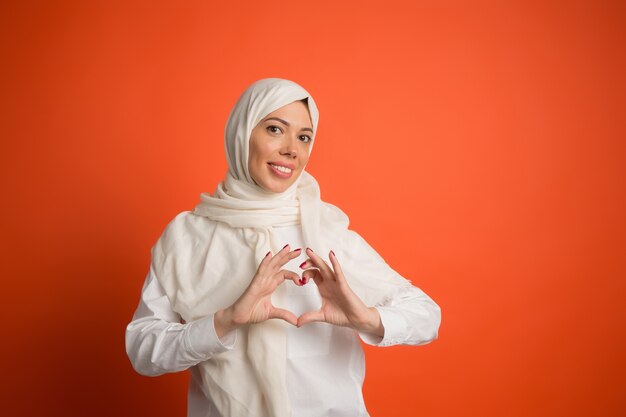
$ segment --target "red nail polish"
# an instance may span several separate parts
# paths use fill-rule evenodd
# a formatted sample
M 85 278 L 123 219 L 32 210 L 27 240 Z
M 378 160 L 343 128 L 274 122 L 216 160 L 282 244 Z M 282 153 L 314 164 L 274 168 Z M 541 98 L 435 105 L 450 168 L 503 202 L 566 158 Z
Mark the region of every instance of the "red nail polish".
M 304 279 L 300 279 L 299 281 L 301 286 L 304 285 Z
M 282 249 L 284 249 L 288 247 L 289 245 L 290 244 L 286 244 Z
M 304 261 L 299 267 L 302 269 L 307 262 L 308 261 Z
M 270 255 L 271 251 L 267 251 L 269 252 L 264 256 L 266 257 Z
M 307 250 L 311 250 L 309 251 L 314 252 L 311 248 L 307 248 Z
M 334 251 L 331 250 L 330 253 L 334 256 L 336 256 L 334 252 Z
M 295 249 L 294 252 L 298 252 L 301 251 L 301 248 L 297 248 L 299 249 Z

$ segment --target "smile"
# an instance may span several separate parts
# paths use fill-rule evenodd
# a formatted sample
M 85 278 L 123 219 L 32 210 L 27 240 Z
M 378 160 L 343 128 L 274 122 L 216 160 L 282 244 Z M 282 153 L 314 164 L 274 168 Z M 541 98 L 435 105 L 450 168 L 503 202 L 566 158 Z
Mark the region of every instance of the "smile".
M 287 173 L 291 173 L 292 171 L 292 169 L 282 166 L 281 166 L 270 164 L 273 167 L 277 169 L 282 172 Z
M 272 163 L 267 164 L 269 165 L 274 173 L 283 178 L 288 178 L 292 175 L 293 169 L 284 166 L 272 164 Z

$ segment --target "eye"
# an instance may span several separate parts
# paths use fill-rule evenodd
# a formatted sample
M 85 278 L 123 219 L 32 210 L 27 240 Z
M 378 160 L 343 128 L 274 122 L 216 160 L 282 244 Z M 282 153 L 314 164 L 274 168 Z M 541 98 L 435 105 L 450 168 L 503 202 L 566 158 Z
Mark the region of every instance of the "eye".
M 275 134 L 282 133 L 282 129 L 280 127 L 273 125 L 271 125 L 267 127 L 267 129 L 270 133 Z
M 302 135 L 299 138 L 302 142 L 306 143 L 310 143 L 312 139 L 310 136 L 306 135 Z

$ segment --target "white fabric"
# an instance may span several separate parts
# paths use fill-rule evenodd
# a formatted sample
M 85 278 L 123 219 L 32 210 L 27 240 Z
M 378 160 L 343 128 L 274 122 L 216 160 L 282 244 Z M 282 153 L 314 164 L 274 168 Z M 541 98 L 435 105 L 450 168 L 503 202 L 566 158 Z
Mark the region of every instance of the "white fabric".
M 275 238 L 274 227 L 300 224 L 305 245 L 327 260 L 329 248 L 334 250 L 352 290 L 369 306 L 388 299 L 399 287 L 407 287 L 411 284 L 390 268 L 378 254 L 355 232 L 348 230 L 348 218 L 339 208 L 321 201 L 319 187 L 314 178 L 305 171 L 285 192 L 278 194 L 265 191 L 252 181 L 247 166 L 250 133 L 257 123 L 269 113 L 296 100 L 306 99 L 315 135 L 318 117 L 317 109 L 310 94 L 293 82 L 279 79 L 265 79 L 252 84 L 242 95 L 231 112 L 226 126 L 225 145 L 229 166 L 225 181 L 219 185 L 214 196 L 204 193 L 192 216 L 179 216 L 170 223 L 152 250 L 152 266 L 175 311 L 186 321 L 194 321 L 231 305 L 246 289 L 260 262 L 269 250 L 276 252 L 284 245 Z M 241 343 L 242 348 L 233 350 L 201 363 L 199 368 L 206 395 L 210 393 L 218 410 L 225 416 L 260 416 L 288 417 L 292 415 L 287 395 L 286 357 L 288 324 L 281 320 L 269 320 L 259 324 L 248 326 Z M 281 285 L 274 294 L 277 305 L 284 301 L 286 285 Z
M 364 375 L 364 359 L 358 336 L 366 343 L 377 346 L 389 346 L 398 344 L 417 345 L 427 343 L 437 337 L 440 315 L 439 307 L 417 287 L 400 288 L 384 305 L 377 305 L 385 331 L 383 338 L 321 323 L 313 323 L 299 329 L 290 327 L 287 336 L 287 354 L 286 359 L 288 395 L 294 416 L 303 417 L 336 416 L 367 416 L 361 392 Z M 191 367 L 191 377 L 188 392 L 188 417 L 224 417 L 216 410 L 211 397 L 206 396 L 202 388 L 202 379 L 196 364 L 233 349 L 241 342 L 238 331 L 231 332 L 219 339 L 214 331 L 213 314 L 185 324 L 180 324 L 181 317 L 175 312 L 151 268 L 144 284 L 138 308 L 126 332 L 126 350 L 135 370 L 144 375 L 154 376 L 169 372 L 178 372 Z M 316 286 L 310 283 L 301 287 L 286 282 L 287 292 L 286 303 L 280 306 L 289 309 L 297 315 L 318 306 L 320 301 Z M 279 240 L 295 248 L 304 245 L 299 226 L 276 227 L 274 231 Z M 289 262 L 285 267 L 296 271 L 306 255 L 301 256 Z

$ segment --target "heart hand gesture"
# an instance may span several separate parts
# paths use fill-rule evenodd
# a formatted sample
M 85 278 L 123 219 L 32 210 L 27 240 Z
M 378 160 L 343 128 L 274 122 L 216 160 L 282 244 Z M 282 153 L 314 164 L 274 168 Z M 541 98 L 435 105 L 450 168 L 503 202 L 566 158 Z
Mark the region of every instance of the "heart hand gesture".
M 352 291 L 347 282 L 337 259 L 333 251 L 330 252 L 329 257 L 332 267 L 310 249 L 307 249 L 308 258 L 300 267 L 306 269 L 303 274 L 304 283 L 311 279 L 315 282 L 322 298 L 322 305 L 319 310 L 305 313 L 298 318 L 297 324 L 298 328 L 310 322 L 324 322 L 382 336 L 384 335 L 384 329 L 378 311 L 372 307 L 367 307 L 363 301 Z
M 298 285 L 304 284 L 295 272 L 281 269 L 286 263 L 300 255 L 301 248 L 289 252 L 289 245 L 285 245 L 277 254 L 272 256 L 271 251 L 266 255 L 259 265 L 256 273 L 247 288 L 234 304 L 227 308 L 215 313 L 214 322 L 216 332 L 219 337 L 242 325 L 258 323 L 275 318 L 284 320 L 297 326 L 297 317 L 290 311 L 273 306 L 271 299 L 272 294 L 280 284 L 287 280 L 291 280 Z
M 302 279 L 294 272 L 281 269 L 287 262 L 299 256 L 300 248 L 290 252 L 287 245 L 273 257 L 269 252 L 260 264 L 249 286 L 233 305 L 215 313 L 214 322 L 216 332 L 219 338 L 242 325 L 258 323 L 271 319 L 281 319 L 299 327 L 311 322 L 322 322 L 351 328 L 384 337 L 384 329 L 378 312 L 375 308 L 366 306 L 363 302 L 349 287 L 335 254 L 331 251 L 329 257 L 333 268 L 310 249 L 306 249 L 309 257 L 301 266 L 305 270 L 302 275 Z M 271 297 L 276 288 L 286 280 L 291 280 L 297 285 L 305 285 L 310 279 L 315 282 L 322 298 L 322 307 L 317 311 L 306 312 L 298 318 L 290 311 L 272 306 Z

